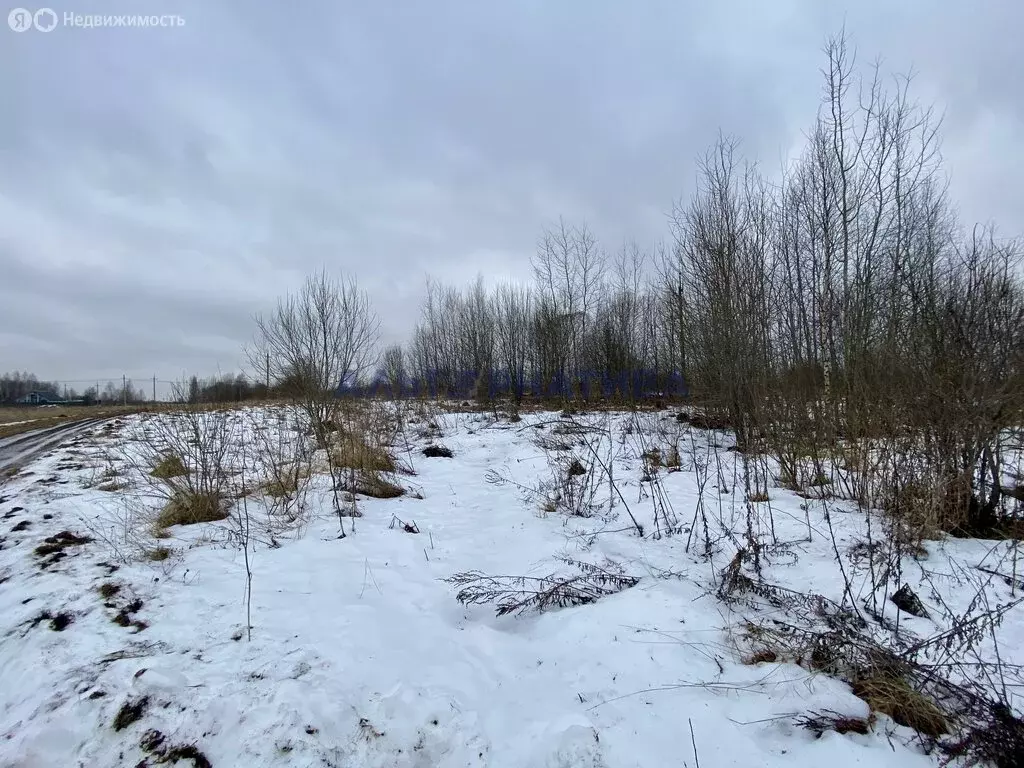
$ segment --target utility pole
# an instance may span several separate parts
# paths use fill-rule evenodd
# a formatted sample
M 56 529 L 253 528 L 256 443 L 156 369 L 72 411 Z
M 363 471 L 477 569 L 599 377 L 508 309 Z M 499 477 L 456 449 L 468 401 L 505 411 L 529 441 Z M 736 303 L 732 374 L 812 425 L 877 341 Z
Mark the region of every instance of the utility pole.
M 127 393 L 126 378 L 126 374 L 123 374 L 123 379 L 122 394 L 123 405 L 127 405 Z
M 156 400 L 156 377 L 154 374 L 153 378 L 152 391 L 152 400 L 155 404 Z

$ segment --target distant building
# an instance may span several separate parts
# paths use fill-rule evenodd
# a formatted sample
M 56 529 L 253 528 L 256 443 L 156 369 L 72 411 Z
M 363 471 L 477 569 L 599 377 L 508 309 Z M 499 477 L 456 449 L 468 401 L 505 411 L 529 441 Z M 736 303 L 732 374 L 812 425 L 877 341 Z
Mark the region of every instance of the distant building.
M 15 402 L 21 405 L 53 405 L 66 404 L 65 400 L 49 393 L 37 391 L 32 391 Z

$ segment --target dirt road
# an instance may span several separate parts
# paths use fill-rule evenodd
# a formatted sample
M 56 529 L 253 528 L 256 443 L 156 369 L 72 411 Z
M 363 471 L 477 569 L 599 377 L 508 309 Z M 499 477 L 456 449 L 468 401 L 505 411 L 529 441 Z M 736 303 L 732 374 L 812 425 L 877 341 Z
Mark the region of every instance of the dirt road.
M 106 419 L 94 418 L 23 433 L 13 437 L 0 439 L 0 476 L 4 476 L 28 460 L 45 451 L 58 446 L 83 431 L 94 427 Z

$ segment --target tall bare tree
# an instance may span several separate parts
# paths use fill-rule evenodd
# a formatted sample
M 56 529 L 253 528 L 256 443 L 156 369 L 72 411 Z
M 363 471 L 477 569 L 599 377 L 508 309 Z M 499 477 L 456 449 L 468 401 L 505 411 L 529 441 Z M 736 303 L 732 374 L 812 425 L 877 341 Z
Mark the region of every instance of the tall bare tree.
M 345 387 L 354 383 L 375 361 L 379 322 L 366 294 L 351 276 L 333 277 L 324 270 L 310 276 L 298 292 L 281 298 L 272 314 L 256 316 L 257 332 L 255 342 L 249 353 L 250 364 L 258 370 L 266 365 L 271 376 L 306 414 L 319 447 L 326 448 L 340 408 L 339 392 Z

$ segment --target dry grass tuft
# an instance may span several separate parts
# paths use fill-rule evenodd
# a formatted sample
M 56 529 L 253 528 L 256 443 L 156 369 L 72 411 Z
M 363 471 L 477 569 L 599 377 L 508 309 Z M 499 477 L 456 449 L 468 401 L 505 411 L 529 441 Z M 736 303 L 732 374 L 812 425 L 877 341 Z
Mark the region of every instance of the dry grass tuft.
M 907 681 L 897 674 L 883 669 L 855 682 L 852 687 L 853 693 L 866 702 L 872 711 L 888 715 L 899 724 L 912 728 L 922 734 L 933 737 L 938 737 L 949 732 L 949 725 L 945 714 L 929 697 L 911 687 Z
M 121 588 L 120 585 L 111 582 L 107 582 L 98 587 L 99 594 L 105 599 L 109 599 L 118 594 Z
M 187 470 L 182 461 L 176 454 L 168 454 L 161 459 L 154 467 L 151 472 L 151 476 L 160 479 L 170 479 L 187 475 Z
M 156 521 L 156 528 L 165 529 L 175 525 L 186 525 L 224 520 L 227 516 L 222 497 L 216 493 L 201 493 L 184 490 L 180 490 L 173 495 L 159 514 Z
M 159 546 L 146 552 L 146 558 L 151 561 L 156 562 L 162 562 L 168 560 L 172 553 L 172 550 L 167 547 Z
M 380 472 L 394 472 L 397 467 L 393 458 L 384 448 L 371 445 L 364 440 L 361 435 L 345 434 L 338 442 L 333 449 L 331 455 L 335 466 L 341 468 Z
M 369 471 L 361 474 L 356 485 L 355 492 L 365 496 L 384 499 L 396 498 L 405 494 L 405 489 L 388 480 L 376 472 Z

